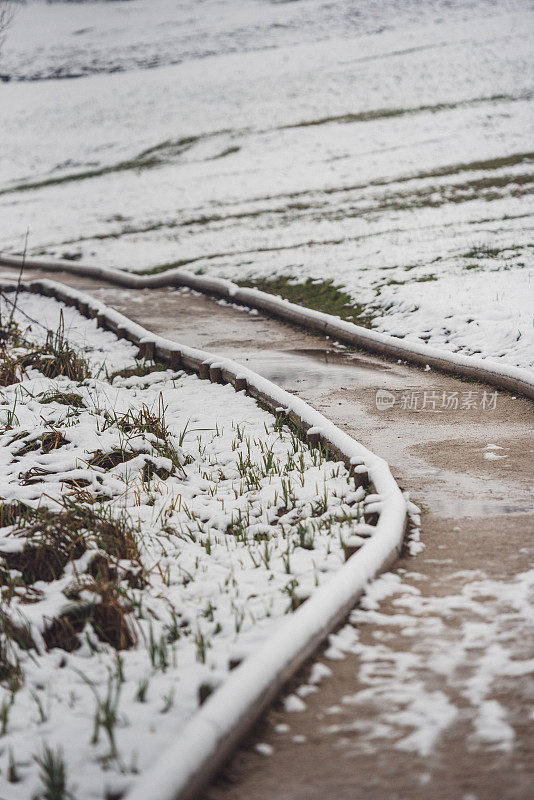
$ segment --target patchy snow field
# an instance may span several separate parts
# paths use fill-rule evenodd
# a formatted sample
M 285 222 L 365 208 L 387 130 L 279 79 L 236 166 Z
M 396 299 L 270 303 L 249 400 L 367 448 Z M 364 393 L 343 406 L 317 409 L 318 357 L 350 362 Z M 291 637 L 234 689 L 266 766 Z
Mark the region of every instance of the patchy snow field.
M 238 280 L 280 275 L 333 281 L 372 310 L 379 330 L 528 367 L 533 364 L 532 133 L 532 11 L 526 0 L 496 4 L 487 0 L 368 2 L 309 0 L 287 3 L 264 0 L 132 0 L 128 2 L 49 3 L 31 0 L 17 12 L 0 68 L 12 81 L 0 84 L 2 155 L 0 170 L 1 250 L 20 252 L 29 227 L 29 253 L 66 255 L 134 270 L 174 263 Z
M 360 521 L 364 489 L 355 490 L 344 464 L 327 461 L 320 448 L 311 448 L 242 392 L 135 361 L 137 349 L 53 300 L 22 293 L 15 318 L 28 339 L 44 347 L 47 328 L 56 332 L 62 310 L 66 340 L 85 356 L 90 373 L 85 377 L 45 376 L 47 357 L 30 365 L 14 384 L 4 379 L 9 359 L 2 354 L 0 400 L 0 572 L 2 579 L 0 702 L 0 796 L 24 800 L 44 790 L 47 764 L 64 758 L 68 783 L 78 800 L 119 796 L 154 759 L 198 707 L 200 700 L 225 679 L 232 659 L 239 661 L 275 630 L 296 607 L 339 568 L 344 559 L 343 541 L 362 544 L 374 529 Z M 14 359 L 28 352 L 29 345 L 19 341 L 7 347 Z M 2 303 L 2 318 L 5 328 L 10 308 Z

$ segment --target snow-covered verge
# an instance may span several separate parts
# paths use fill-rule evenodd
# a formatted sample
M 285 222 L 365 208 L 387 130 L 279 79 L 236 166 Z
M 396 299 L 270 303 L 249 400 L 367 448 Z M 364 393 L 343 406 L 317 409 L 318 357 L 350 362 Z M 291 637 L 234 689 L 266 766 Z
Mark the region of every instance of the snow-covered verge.
M 176 4 L 170 0 L 49 4 L 33 0 L 20 8 L 8 37 L 0 70 L 13 78 L 2 85 L 1 250 L 21 252 L 28 225 L 30 253 L 71 257 L 138 270 L 182 261 L 206 273 L 239 280 L 285 275 L 300 281 L 331 279 L 374 315 L 377 329 L 449 349 L 531 368 L 534 345 L 532 319 L 532 88 L 531 7 L 523 0 L 497 4 L 489 0 L 363 3 L 311 0 L 289 3 L 232 1 Z M 83 75 L 74 81 L 53 79 L 69 75 Z
M 363 522 L 364 488 L 355 489 L 345 465 L 327 460 L 321 448 L 304 445 L 296 433 L 229 386 L 201 383 L 195 376 L 136 361 L 137 349 L 55 300 L 22 294 L 14 318 L 19 328 L 9 327 L 11 294 L 2 305 L 3 330 L 11 331 L 2 353 L 2 460 L 0 553 L 2 560 L 2 794 L 20 799 L 45 791 L 46 780 L 65 763 L 67 784 L 78 798 L 117 796 L 133 783 L 169 739 L 177 734 L 205 696 L 226 679 L 232 658 L 237 662 L 282 628 L 285 618 L 342 566 L 346 539 L 356 550 L 372 536 L 373 528 Z

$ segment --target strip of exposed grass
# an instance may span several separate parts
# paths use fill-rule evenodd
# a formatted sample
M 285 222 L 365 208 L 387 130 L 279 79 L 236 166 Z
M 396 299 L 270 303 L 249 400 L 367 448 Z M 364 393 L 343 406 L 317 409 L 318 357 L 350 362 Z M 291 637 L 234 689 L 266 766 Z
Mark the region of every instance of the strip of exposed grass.
M 274 295 L 278 295 L 292 302 L 306 307 L 315 310 L 330 314 L 366 327 L 371 327 L 374 316 L 364 304 L 355 303 L 351 296 L 340 287 L 334 285 L 333 280 L 319 281 L 309 278 L 304 282 L 297 282 L 291 277 L 281 276 L 271 279 L 258 279 L 238 282 L 240 286 L 256 288 Z
M 113 165 L 80 172 L 17 185 L 0 191 L 0 195 L 21 192 L 74 182 L 101 176 L 113 173 L 132 170 L 148 169 L 159 165 L 160 161 L 156 158 L 136 158 Z
M 173 142 L 167 141 L 144 151 L 134 158 L 120 162 L 116 164 L 65 175 L 17 185 L 0 191 L 0 195 L 48 187 L 98 177 L 117 172 L 148 169 L 156 167 L 163 163 L 170 157 L 178 155 L 193 145 L 200 137 L 187 137 Z
M 520 100 L 531 100 L 532 92 L 527 92 L 518 96 L 499 94 L 454 102 L 422 105 L 414 107 L 402 108 L 383 108 L 354 113 L 350 113 L 298 122 L 282 126 L 278 129 L 286 129 L 315 126 L 319 126 L 332 123 L 347 124 L 358 122 L 365 122 L 380 119 L 425 113 L 434 113 L 468 107 L 475 107 L 482 104 L 494 102 L 512 102 Z

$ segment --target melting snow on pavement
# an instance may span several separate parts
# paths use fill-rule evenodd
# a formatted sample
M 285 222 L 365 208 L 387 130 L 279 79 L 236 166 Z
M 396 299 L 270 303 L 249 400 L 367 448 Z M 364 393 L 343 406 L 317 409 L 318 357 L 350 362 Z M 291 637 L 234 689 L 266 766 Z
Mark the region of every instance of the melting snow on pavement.
M 481 749 L 508 752 L 514 747 L 516 723 L 524 724 L 534 669 L 532 654 L 532 608 L 534 600 L 534 570 L 529 570 L 508 581 L 490 579 L 481 571 L 461 571 L 446 577 L 458 590 L 444 595 L 433 595 L 415 586 L 421 576 L 414 573 L 403 578 L 391 572 L 377 579 L 350 618 L 351 623 L 329 639 L 338 653 L 351 653 L 357 656 L 357 691 L 342 698 L 340 705 L 323 711 L 323 731 L 332 735 L 333 742 L 347 753 L 382 753 L 385 743 L 401 751 L 409 751 L 423 759 L 435 750 L 444 734 L 456 723 L 467 725 L 466 747 L 471 753 Z M 525 706 L 521 710 L 507 704 L 506 686 L 522 681 Z M 334 723 L 327 718 L 334 713 L 340 720 Z M 387 610 L 381 609 L 387 599 Z

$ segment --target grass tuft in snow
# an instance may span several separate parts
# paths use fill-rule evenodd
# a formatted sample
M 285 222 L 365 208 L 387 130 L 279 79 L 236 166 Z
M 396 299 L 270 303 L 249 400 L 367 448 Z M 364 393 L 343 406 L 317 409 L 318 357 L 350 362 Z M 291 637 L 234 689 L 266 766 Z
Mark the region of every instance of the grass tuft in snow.
M 85 359 L 68 344 L 65 334 L 63 315 L 61 313 L 58 325 L 55 331 L 48 331 L 44 345 L 30 345 L 25 339 L 19 325 L 10 320 L 4 332 L 4 336 L 0 341 L 0 386 L 8 386 L 20 381 L 24 373 L 30 368 L 36 369 L 48 378 L 56 378 L 63 375 L 74 381 L 81 381 L 89 376 L 89 368 Z
M 45 745 L 41 754 L 35 757 L 35 761 L 39 764 L 42 789 L 33 796 L 33 800 L 74 800 L 74 794 L 67 788 L 66 767 L 64 757 L 60 748 L 56 751 Z

